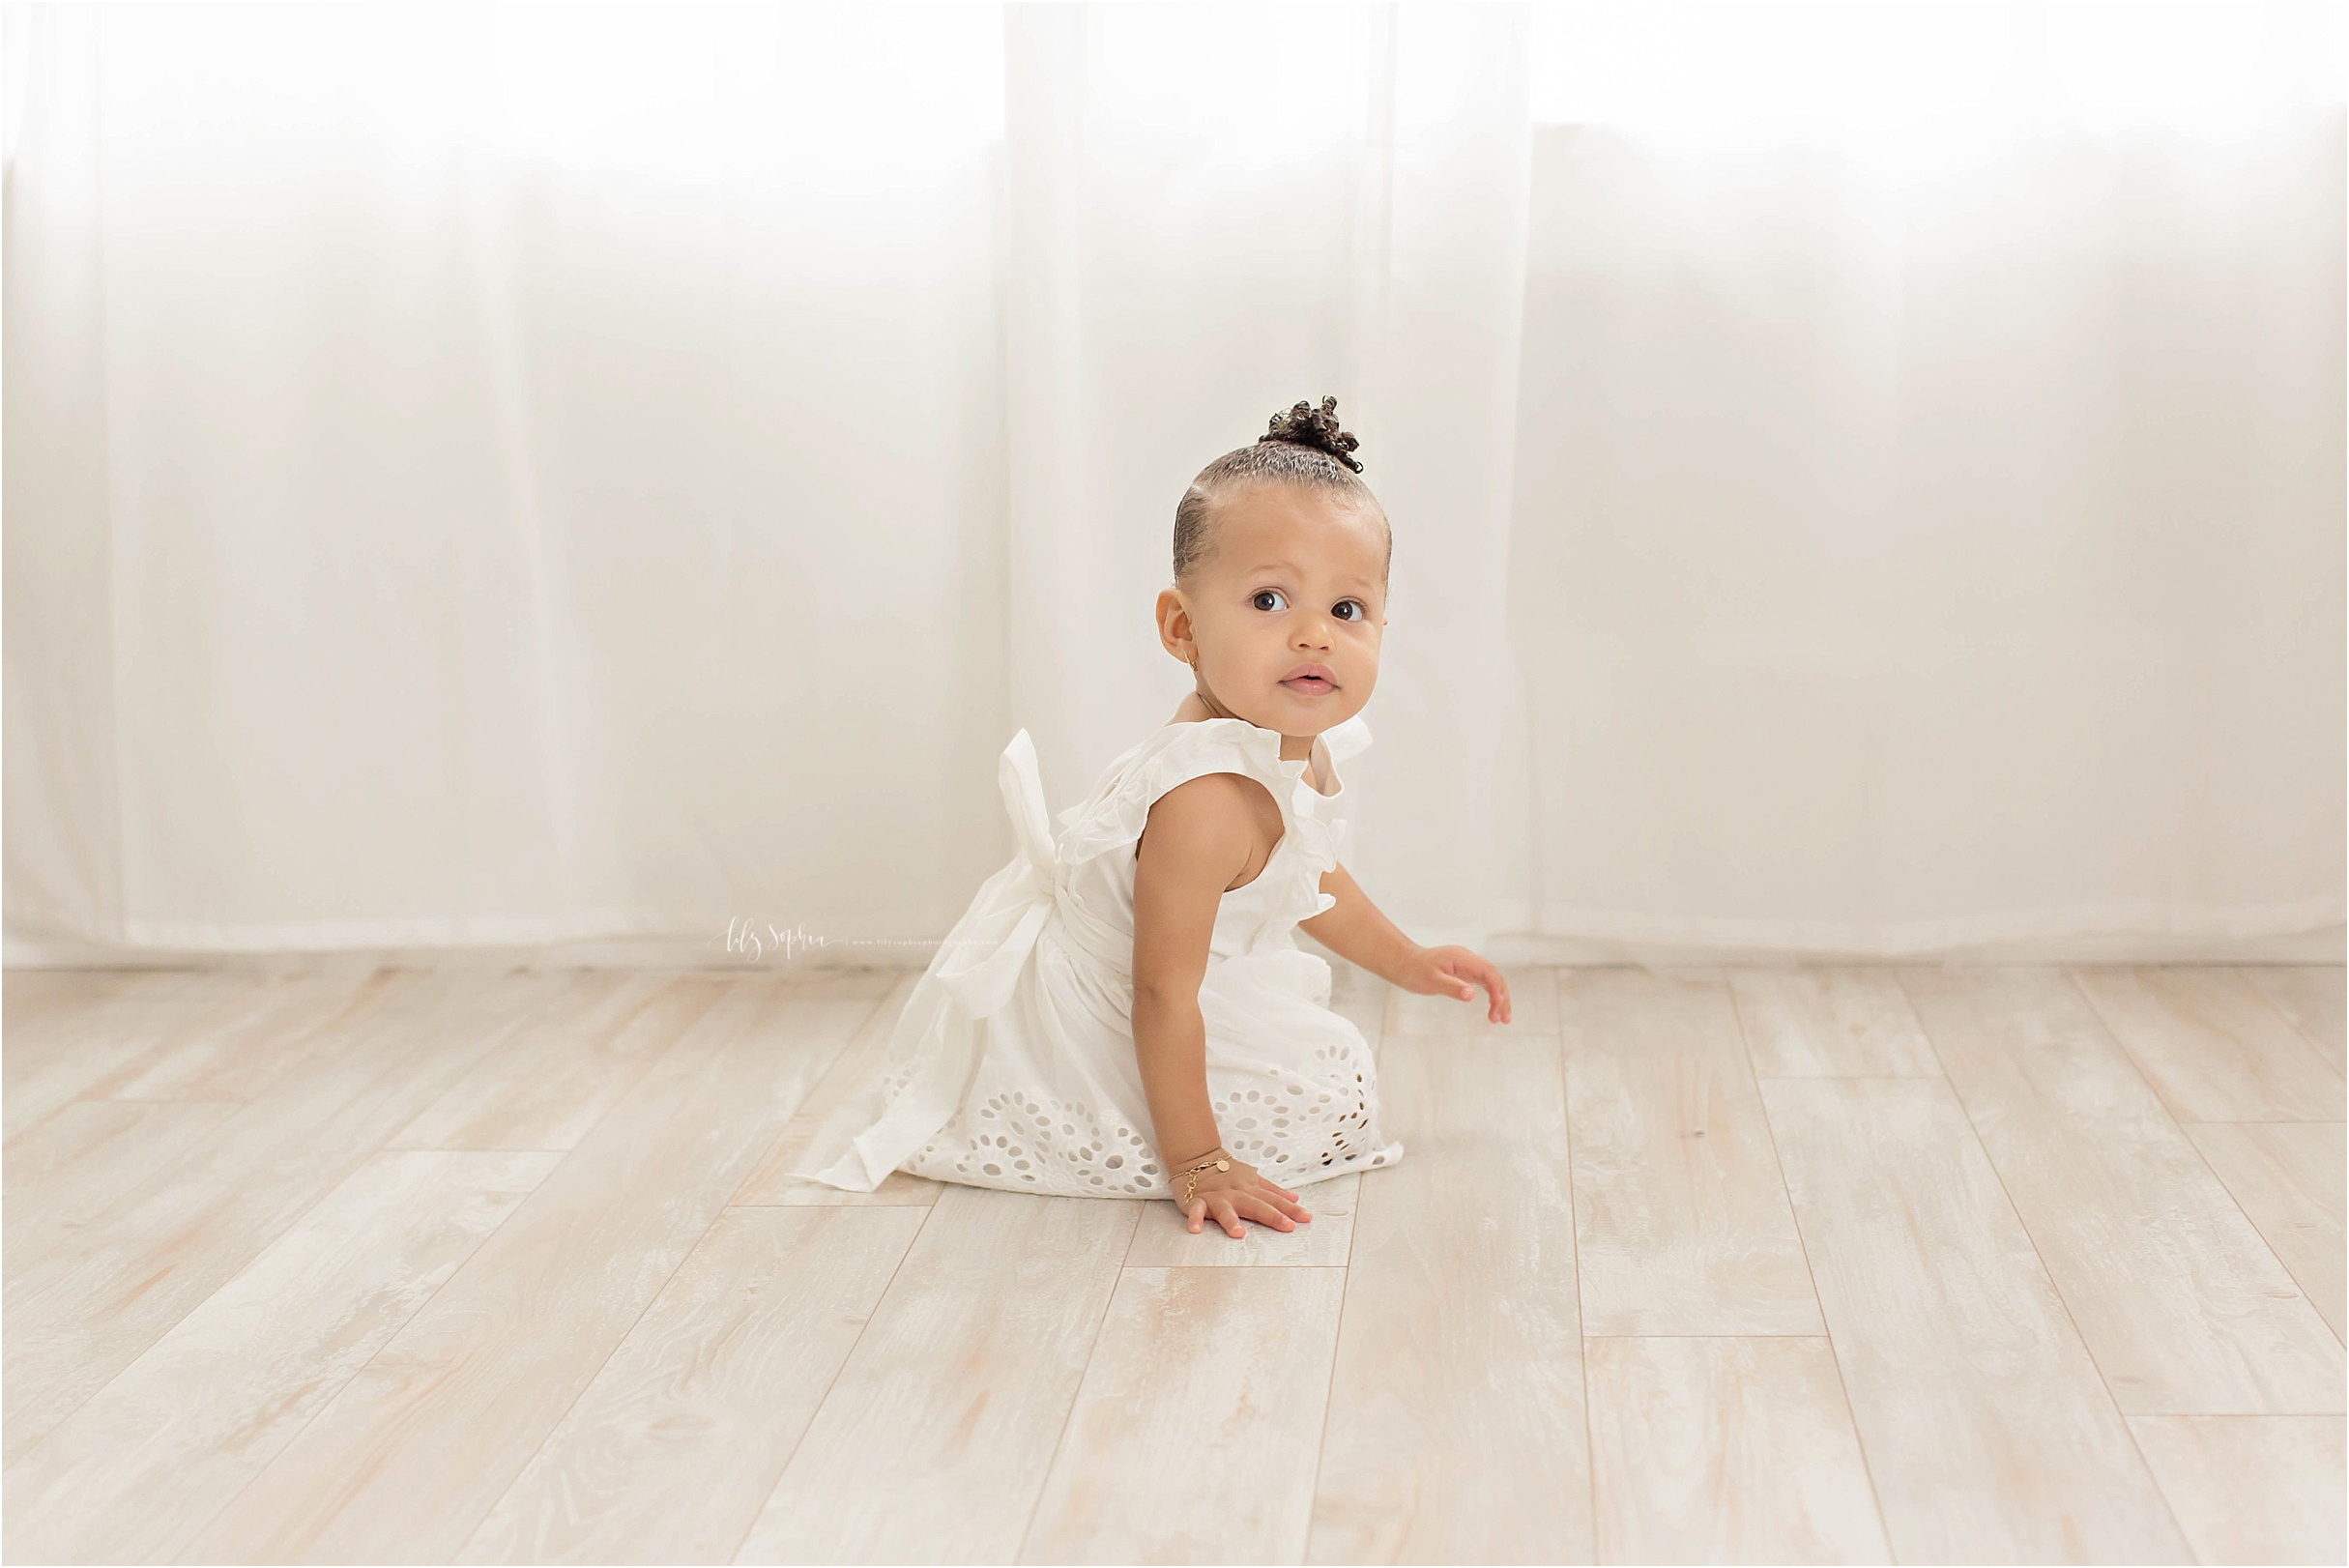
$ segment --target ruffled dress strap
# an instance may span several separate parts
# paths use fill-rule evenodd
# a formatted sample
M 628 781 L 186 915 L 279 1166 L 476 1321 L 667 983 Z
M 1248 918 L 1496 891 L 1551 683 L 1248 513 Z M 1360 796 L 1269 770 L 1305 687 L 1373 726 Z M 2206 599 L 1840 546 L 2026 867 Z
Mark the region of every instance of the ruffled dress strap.
M 1329 771 L 1339 789 L 1343 793 L 1347 776 L 1345 766 L 1370 746 L 1373 737 L 1363 715 L 1358 714 L 1321 734 L 1320 741 L 1332 765 Z M 1340 807 L 1340 813 L 1331 821 L 1334 855 L 1339 861 L 1348 859 L 1354 851 L 1349 807 Z M 1331 802 L 1309 789 L 1305 792 L 1318 815 L 1329 818 Z
M 1338 864 L 1347 824 L 1323 819 L 1323 798 L 1302 779 L 1308 761 L 1281 758 L 1282 734 L 1234 717 L 1171 723 L 1117 760 L 1095 796 L 1060 813 L 1059 859 L 1070 866 L 1135 843 L 1143 834 L 1151 806 L 1163 795 L 1193 778 L 1215 772 L 1232 772 L 1257 779 L 1271 795 L 1281 813 L 1285 836 L 1275 854 L 1286 853 L 1300 894 L 1291 918 L 1311 918 L 1335 903 L 1319 890 L 1319 877 Z M 1369 730 L 1358 715 L 1323 734 L 1320 740 L 1334 764 L 1354 756 L 1369 744 Z
M 1360 754 L 1370 745 L 1373 738 L 1363 714 L 1357 714 L 1323 733 L 1319 739 L 1334 762 L 1343 763 Z

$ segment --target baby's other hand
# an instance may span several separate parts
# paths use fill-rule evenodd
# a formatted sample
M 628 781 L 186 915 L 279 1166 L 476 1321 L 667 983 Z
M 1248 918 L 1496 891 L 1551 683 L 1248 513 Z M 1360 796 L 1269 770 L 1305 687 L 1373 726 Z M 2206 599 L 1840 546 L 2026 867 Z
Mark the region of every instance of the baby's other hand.
M 1464 1001 L 1473 1001 L 1476 985 L 1483 985 L 1489 997 L 1488 1021 L 1502 1025 L 1511 1022 L 1511 1005 L 1506 982 L 1497 967 L 1468 948 L 1453 945 L 1416 948 L 1397 981 L 1405 990 L 1423 995 L 1441 995 Z

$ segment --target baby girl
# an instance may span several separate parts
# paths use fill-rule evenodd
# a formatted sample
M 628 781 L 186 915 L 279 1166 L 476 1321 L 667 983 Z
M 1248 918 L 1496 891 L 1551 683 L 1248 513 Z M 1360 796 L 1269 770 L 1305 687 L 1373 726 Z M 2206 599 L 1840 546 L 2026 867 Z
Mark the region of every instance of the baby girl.
M 894 1172 L 1040 1194 L 1173 1198 L 1195 1234 L 1208 1216 L 1237 1238 L 1250 1219 L 1287 1232 L 1311 1217 L 1293 1189 L 1342 1174 L 1396 1164 L 1404 1150 L 1380 1132 L 1374 1057 L 1357 1027 L 1329 1008 L 1330 967 L 1295 944 L 1294 930 L 1406 991 L 1472 1001 L 1482 985 L 1493 1023 L 1510 1021 L 1508 990 L 1496 967 L 1465 947 L 1416 945 L 1373 905 L 1339 860 L 1351 842 L 1340 767 L 1371 741 L 1361 711 L 1375 689 L 1392 547 L 1388 524 L 1328 398 L 1274 417 L 1269 434 L 1208 464 L 1175 508 L 1172 584 L 1156 602 L 1160 642 L 1194 671 L 1194 688 L 1165 725 L 1112 761 L 1090 798 L 1061 813 L 1052 835 L 1028 732 L 1015 735 L 998 769 L 1020 853 L 981 887 L 907 1001 L 880 1082 L 826 1127 L 794 1174 L 831 1186 L 869 1192 Z

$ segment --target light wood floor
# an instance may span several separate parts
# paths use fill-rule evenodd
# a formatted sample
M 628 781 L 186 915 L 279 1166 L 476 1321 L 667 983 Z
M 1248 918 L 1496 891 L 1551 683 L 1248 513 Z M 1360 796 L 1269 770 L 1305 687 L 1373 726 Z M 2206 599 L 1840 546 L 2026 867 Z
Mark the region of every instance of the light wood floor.
M 2343 973 L 2338 969 L 1916 970 L 1519 971 L 1514 1026 L 1342 973 L 1336 1002 L 1374 1040 L 1398 1167 L 1304 1189 L 1318 1220 L 1292 1234 L 1186 1234 L 1170 1205 L 1004 1194 L 899 1177 L 869 1198 L 783 1183 L 777 1174 L 878 1056 L 913 977 L 693 972 L 9 973 L 5 987 L 5 1555 L 9 1561 L 2335 1561 L 2344 1559 Z

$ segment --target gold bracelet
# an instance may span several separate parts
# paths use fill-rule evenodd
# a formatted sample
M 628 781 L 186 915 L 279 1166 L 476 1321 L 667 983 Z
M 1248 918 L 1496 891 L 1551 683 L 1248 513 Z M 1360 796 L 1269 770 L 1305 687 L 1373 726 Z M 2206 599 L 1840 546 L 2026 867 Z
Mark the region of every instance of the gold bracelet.
M 1184 1192 L 1180 1201 L 1185 1206 L 1192 1199 L 1198 1176 L 1210 1169 L 1220 1172 L 1228 1172 L 1232 1166 L 1227 1151 L 1220 1144 L 1178 1174 L 1184 1181 Z

